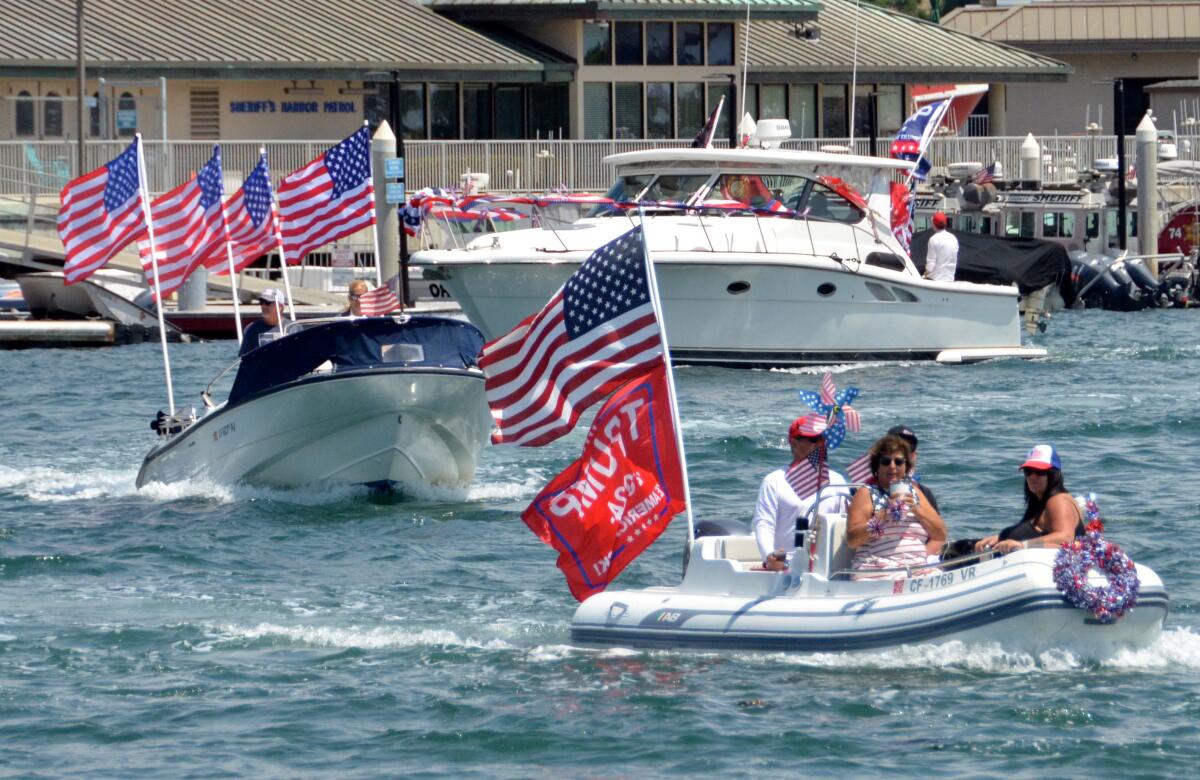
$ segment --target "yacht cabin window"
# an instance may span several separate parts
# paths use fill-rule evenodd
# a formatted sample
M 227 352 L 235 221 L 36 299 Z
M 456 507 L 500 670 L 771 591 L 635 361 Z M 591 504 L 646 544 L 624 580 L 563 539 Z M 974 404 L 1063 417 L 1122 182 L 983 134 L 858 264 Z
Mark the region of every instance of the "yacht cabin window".
M 1042 235 L 1046 238 L 1073 238 L 1075 234 L 1075 217 L 1074 213 L 1054 212 L 1043 212 L 1043 226 Z
M 1023 211 L 1019 212 L 1009 212 L 1006 217 L 1005 235 L 1011 237 L 1016 236 L 1028 238 L 1035 237 L 1035 213 L 1031 211 Z

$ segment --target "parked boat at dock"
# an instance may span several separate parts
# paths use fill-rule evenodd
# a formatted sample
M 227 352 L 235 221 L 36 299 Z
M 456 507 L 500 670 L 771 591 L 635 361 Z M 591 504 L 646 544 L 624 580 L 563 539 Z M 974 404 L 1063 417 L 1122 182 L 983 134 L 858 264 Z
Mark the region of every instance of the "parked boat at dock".
M 320 484 L 366 485 L 403 491 L 430 487 L 464 489 L 473 479 L 479 453 L 487 442 L 492 425 L 483 392 L 483 375 L 474 361 L 483 340 L 477 329 L 464 321 L 440 317 L 403 315 L 395 317 L 341 318 L 295 323 L 283 337 L 252 350 L 241 359 L 227 399 L 219 405 L 210 399 L 217 376 L 202 395 L 209 409 L 199 418 L 192 412 L 156 418 L 152 425 L 160 439 L 146 456 L 136 481 L 139 488 L 150 482 L 171 482 L 205 477 L 219 483 L 243 483 L 280 487 Z

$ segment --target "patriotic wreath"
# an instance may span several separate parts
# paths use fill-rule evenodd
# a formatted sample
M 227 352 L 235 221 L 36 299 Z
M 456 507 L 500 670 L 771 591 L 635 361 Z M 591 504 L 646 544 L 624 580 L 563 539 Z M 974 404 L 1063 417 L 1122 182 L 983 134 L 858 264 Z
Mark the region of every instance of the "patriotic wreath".
M 1057 587 L 1074 606 L 1088 610 L 1099 622 L 1108 623 L 1116 621 L 1135 605 L 1138 599 L 1140 583 L 1133 561 L 1118 546 L 1102 539 L 1103 525 L 1095 508 L 1094 497 L 1088 495 L 1087 535 L 1063 544 L 1056 555 L 1053 570 L 1053 577 Z M 1094 568 L 1104 574 L 1109 582 L 1106 588 L 1088 585 L 1088 572 Z

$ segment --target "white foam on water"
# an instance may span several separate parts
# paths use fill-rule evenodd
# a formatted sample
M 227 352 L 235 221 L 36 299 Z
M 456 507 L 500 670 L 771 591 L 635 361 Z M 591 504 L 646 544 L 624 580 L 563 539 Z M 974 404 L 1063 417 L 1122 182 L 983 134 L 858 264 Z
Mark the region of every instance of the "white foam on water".
M 445 629 L 424 629 L 414 630 L 402 628 L 349 626 L 345 627 L 310 626 L 288 626 L 264 623 L 253 626 L 224 625 L 215 627 L 222 635 L 221 640 L 277 640 L 284 643 L 318 647 L 367 649 L 392 649 L 416 647 L 456 647 L 473 649 L 502 650 L 513 649 L 508 643 L 496 639 L 482 640 L 461 637 L 453 631 Z
M 529 474 L 519 480 L 498 481 L 483 483 L 478 481 L 470 487 L 467 493 L 467 501 L 503 501 L 531 497 L 535 495 L 553 478 L 548 472 L 544 473 L 540 471 Z
M 888 366 L 913 366 L 923 363 L 931 363 L 935 361 L 914 361 L 902 360 L 900 361 L 879 361 L 845 364 L 839 364 L 770 368 L 766 370 L 770 373 L 779 373 L 797 375 L 823 376 L 826 372 L 835 375 Z
M 1102 666 L 1109 668 L 1126 669 L 1143 669 L 1200 670 L 1200 635 L 1188 627 L 1165 630 L 1154 644 L 1146 648 L 1135 650 L 1122 650 L 1102 662 Z
M 0 490 L 11 491 L 31 501 L 42 502 L 62 502 L 134 495 L 137 491 L 135 486 L 136 470 L 93 469 L 89 470 L 67 470 L 38 466 L 18 469 L 0 464 Z
M 884 650 L 809 654 L 798 655 L 762 654 L 752 657 L 759 662 L 768 658 L 773 665 L 781 662 L 808 667 L 885 670 L 903 670 L 915 668 L 960 670 L 1001 674 L 1016 674 L 1069 671 L 1081 668 L 1085 663 L 1068 650 L 1053 650 L 1035 654 L 1004 649 L 997 643 L 967 643 L 955 640 L 939 644 L 908 645 Z M 739 653 L 741 659 L 750 660 L 751 656 Z

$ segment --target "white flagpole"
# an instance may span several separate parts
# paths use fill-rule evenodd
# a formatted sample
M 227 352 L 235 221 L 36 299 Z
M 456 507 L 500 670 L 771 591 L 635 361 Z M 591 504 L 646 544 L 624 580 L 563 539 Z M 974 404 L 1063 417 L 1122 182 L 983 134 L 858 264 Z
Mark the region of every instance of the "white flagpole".
M 281 222 L 278 208 L 273 187 L 270 194 L 272 214 L 274 219 L 275 233 L 286 294 L 288 299 L 289 312 L 292 320 L 296 319 L 294 304 L 287 272 L 287 263 L 281 231 Z M 281 318 L 279 330 L 283 334 L 283 324 Z
M 859 36 L 859 24 L 860 4 L 859 0 L 855 0 L 855 15 L 852 63 L 852 79 L 849 98 L 849 139 L 850 153 L 854 154 L 856 92 L 857 80 L 857 60 Z
M 740 103 L 739 114 L 737 118 L 738 135 L 738 146 L 741 147 L 741 134 L 740 130 L 742 118 L 745 114 L 746 97 L 748 90 L 747 78 L 748 60 L 748 51 L 750 28 L 750 18 L 751 6 L 749 0 L 746 1 L 746 17 L 743 44 L 743 66 L 741 84 L 741 99 Z M 761 117 L 761 105 L 759 108 L 759 114 Z
M 163 311 L 165 304 L 162 298 L 150 200 L 147 184 L 142 138 L 138 132 L 135 136 L 137 148 L 137 159 L 140 195 L 142 201 L 144 217 L 146 224 L 151 257 L 153 277 L 157 302 L 157 308 L 169 409 L 170 414 L 173 418 L 176 412 L 174 400 L 165 322 Z
M 381 269 L 382 263 L 378 231 L 378 222 L 374 221 L 372 228 L 372 232 L 375 258 L 377 287 L 381 287 L 383 282 Z M 372 156 L 370 149 L 368 150 L 368 165 L 369 171 L 368 175 L 373 187 L 374 180 L 374 176 Z M 372 193 L 372 212 L 375 213 L 375 203 L 376 193 Z M 364 127 L 369 127 L 369 123 L 364 120 Z
M 237 284 L 237 276 L 228 228 L 226 206 L 224 198 L 223 166 L 222 168 L 222 194 L 221 217 L 231 288 L 231 292 L 234 310 L 237 339 L 240 347 L 242 342 L 243 332 Z
M 686 506 L 688 530 L 687 548 L 690 553 L 694 539 L 695 526 L 686 459 L 676 393 L 664 319 L 662 312 L 653 261 L 651 257 L 646 234 L 646 221 L 643 207 L 639 204 L 639 218 L 642 242 L 647 268 L 648 285 L 662 343 L 672 421 L 679 455 Z

